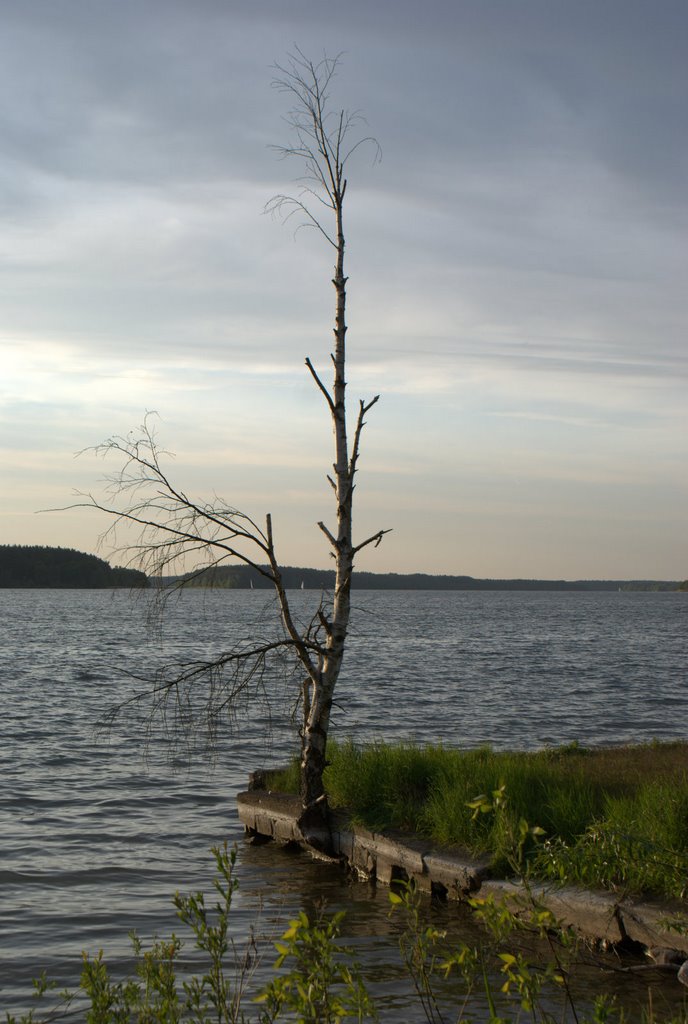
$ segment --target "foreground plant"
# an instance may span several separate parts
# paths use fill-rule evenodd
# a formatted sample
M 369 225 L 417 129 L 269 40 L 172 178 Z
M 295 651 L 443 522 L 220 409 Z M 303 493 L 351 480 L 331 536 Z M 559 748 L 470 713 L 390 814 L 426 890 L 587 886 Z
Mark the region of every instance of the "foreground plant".
M 203 891 L 187 895 L 176 894 L 173 902 L 180 920 L 193 934 L 196 953 L 193 963 L 202 970 L 192 974 L 186 961 L 179 961 L 184 944 L 174 933 L 169 940 L 156 940 L 149 950 L 144 950 L 140 939 L 132 932 L 131 939 L 135 962 L 134 977 L 114 980 L 102 949 L 95 955 L 83 954 L 79 991 L 59 993 L 56 1007 L 41 1022 L 62 1019 L 71 1006 L 82 1008 L 85 1024 L 175 1024 L 182 1021 L 194 1021 L 198 1024 L 239 1024 L 246 1020 L 243 1010 L 247 988 L 257 963 L 255 939 L 251 933 L 243 950 L 238 950 L 230 933 L 230 911 L 238 882 L 235 876 L 236 849 L 229 850 L 226 844 L 212 849 L 217 871 L 212 885 L 218 898 L 213 906 L 208 908 Z M 54 988 L 44 978 L 34 987 L 38 1000 L 54 994 Z M 17 1019 L 8 1013 L 7 1024 L 38 1024 L 39 1018 L 32 1012 Z
M 266 1020 L 278 1020 L 284 1013 L 304 1024 L 333 1024 L 350 1019 L 360 1021 L 378 1019 L 377 1010 L 369 995 L 350 949 L 338 944 L 344 912 L 327 917 L 321 909 L 315 919 L 311 921 L 303 911 L 292 921 L 276 946 L 279 955 L 274 968 L 279 972 L 287 963 L 290 968 L 288 972 L 278 975 L 266 988 L 256 1001 L 266 1006 Z
M 463 977 L 465 985 L 465 995 L 455 1020 L 463 1020 L 469 1000 L 474 988 L 477 969 L 481 963 L 479 951 L 464 943 L 450 953 L 446 941 L 446 933 L 423 920 L 420 897 L 412 882 L 400 881 L 389 894 L 391 913 L 402 913 L 402 926 L 399 936 L 399 949 L 405 969 L 411 979 L 425 1016 L 429 1024 L 444 1024 L 445 1018 L 441 1006 L 441 999 L 438 989 L 438 977 L 447 978 L 451 972 L 458 969 Z
M 572 997 L 566 976 L 574 961 L 576 949 L 565 934 L 560 934 L 554 917 L 535 903 L 529 906 L 527 902 L 516 912 L 499 900 L 471 901 L 477 915 L 492 936 L 492 942 L 484 942 L 479 949 L 464 942 L 452 947 L 448 942 L 446 933 L 425 922 L 419 893 L 412 884 L 402 882 L 389 896 L 393 913 L 401 916 L 399 947 L 406 971 L 412 980 L 427 1024 L 467 1024 L 480 1021 L 484 1024 L 514 1024 L 525 1019 L 537 1024 L 645 1024 L 661 1024 L 651 1007 L 640 1010 L 640 1017 L 629 1017 L 613 996 L 597 996 L 590 1008 L 577 1007 Z M 503 946 L 519 947 L 524 937 L 548 939 L 553 956 L 549 961 L 538 955 L 528 955 L 521 947 L 507 952 Z M 664 1024 L 686 1024 L 688 1017 L 680 1015 L 665 1019 Z M 447 979 L 458 974 L 461 986 L 447 990 Z M 552 1011 L 557 989 L 561 993 L 558 1013 Z M 561 942 L 565 955 L 555 949 L 555 941 Z M 494 980 L 497 973 L 501 975 L 499 982 Z
M 323 909 L 311 920 L 303 911 L 292 921 L 276 946 L 279 956 L 274 966 L 275 976 L 257 996 L 249 987 L 260 958 L 253 933 L 243 948 L 238 949 L 230 933 L 230 913 L 238 882 L 235 875 L 236 851 L 224 846 L 213 848 L 216 870 L 213 886 L 218 898 L 210 908 L 202 891 L 173 897 L 178 918 L 192 932 L 196 954 L 192 960 L 182 956 L 184 945 L 176 935 L 157 941 L 146 951 L 137 936 L 131 935 L 135 962 L 134 978 L 114 979 L 102 950 L 92 956 L 84 952 L 78 991 L 57 993 L 45 976 L 34 984 L 37 1001 L 52 997 L 53 1008 L 41 1016 L 33 1011 L 18 1018 L 7 1013 L 6 1024 L 48 1024 L 53 1021 L 71 1019 L 74 1012 L 87 1024 L 245 1024 L 268 1024 L 282 1019 L 312 1024 L 335 1024 L 347 1020 L 377 1020 L 377 1010 L 365 986 L 351 950 L 339 942 L 344 912 L 328 916 Z M 192 974 L 190 964 L 203 968 Z
M 279 1021 L 322 1024 L 379 1020 L 382 1008 L 371 994 L 350 949 L 341 943 L 343 912 L 329 915 L 321 908 L 311 917 L 301 911 L 276 943 L 277 954 L 273 977 L 256 993 L 255 974 L 260 954 L 252 933 L 245 944 L 236 945 L 229 924 L 236 885 L 236 852 L 225 845 L 213 850 L 215 860 L 214 903 L 210 906 L 202 892 L 173 897 L 178 918 L 193 936 L 193 948 L 187 951 L 178 936 L 155 941 L 147 951 L 133 935 L 134 975 L 115 978 L 103 952 L 83 955 L 79 989 L 59 994 L 44 976 L 35 985 L 38 1006 L 49 1005 L 45 1013 L 34 1011 L 19 1017 L 7 1013 L 6 1024 L 48 1024 L 75 1021 L 91 1024 L 272 1024 Z M 474 909 L 486 927 L 486 938 L 480 947 L 450 943 L 445 932 L 427 921 L 427 909 L 412 884 L 402 884 L 390 894 L 392 912 L 400 922 L 399 947 L 405 976 L 416 994 L 405 1020 L 427 1019 L 428 1024 L 515 1024 L 526 1019 L 538 1024 L 688 1024 L 685 1011 L 661 1018 L 649 1004 L 628 1017 L 612 998 L 599 997 L 591 1009 L 577 1007 L 566 982 L 577 951 L 551 915 L 531 899 L 516 911 L 495 900 L 474 901 Z M 523 937 L 549 942 L 551 959 L 542 958 L 542 945 L 529 955 Z M 564 995 L 556 1016 L 551 1009 L 556 990 Z

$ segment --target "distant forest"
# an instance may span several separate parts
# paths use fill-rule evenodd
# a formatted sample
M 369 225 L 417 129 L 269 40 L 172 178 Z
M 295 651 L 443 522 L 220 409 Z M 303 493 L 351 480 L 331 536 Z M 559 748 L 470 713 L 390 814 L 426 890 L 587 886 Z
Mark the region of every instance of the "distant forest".
M 658 591 L 675 591 L 679 589 L 678 581 L 579 580 L 575 581 L 519 579 L 503 580 L 444 575 L 379 573 L 355 571 L 351 586 L 356 589 L 385 590 L 441 590 L 445 591 L 468 590 L 575 591 L 616 591 L 621 590 Z M 223 566 L 206 569 L 183 578 L 186 587 L 208 587 L 230 589 L 271 589 L 273 584 L 256 570 L 247 566 Z M 284 566 L 282 570 L 284 585 L 289 589 L 308 589 L 333 590 L 335 580 L 334 571 Z
M 178 577 L 147 579 L 144 573 L 124 568 L 113 568 L 105 561 L 93 555 L 58 547 L 20 546 L 0 545 L 0 588 L 87 588 L 140 587 L 179 584 L 192 588 L 248 589 L 271 590 L 273 585 L 255 569 L 245 566 L 220 566 Z M 356 571 L 352 583 L 353 588 L 364 590 L 423 590 L 446 591 L 469 590 L 568 591 L 672 591 L 688 589 L 688 582 L 640 580 L 580 580 L 576 581 L 519 579 L 504 580 L 445 575 L 380 573 Z M 283 567 L 283 583 L 288 589 L 332 590 L 334 586 L 334 571 L 294 567 Z
M 145 573 L 123 568 L 113 568 L 105 561 L 93 555 L 58 547 L 0 545 L 0 588 L 93 588 L 140 587 L 148 585 Z

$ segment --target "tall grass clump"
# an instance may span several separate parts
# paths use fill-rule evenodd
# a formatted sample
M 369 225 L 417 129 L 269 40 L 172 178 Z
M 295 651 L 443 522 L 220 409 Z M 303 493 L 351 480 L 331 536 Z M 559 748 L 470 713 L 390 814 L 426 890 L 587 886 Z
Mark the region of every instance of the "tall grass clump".
M 413 830 L 418 830 L 420 816 L 432 790 L 433 782 L 446 753 L 441 747 L 418 747 L 408 744 L 391 745 L 381 742 L 360 748 L 351 741 L 340 743 L 333 742 L 328 747 L 329 765 L 325 772 L 325 783 L 331 806 L 347 807 L 355 821 L 373 828 L 394 827 Z
M 634 793 L 620 796 L 607 795 L 604 814 L 589 825 L 584 832 L 568 843 L 556 834 L 545 842 L 536 859 L 536 870 L 547 877 L 584 884 L 592 884 L 636 894 L 640 893 L 684 899 L 688 894 L 688 781 L 685 774 L 671 782 L 665 779 L 650 780 L 640 785 Z
M 298 756 L 294 756 L 287 765 L 279 769 L 273 769 L 266 773 L 267 777 L 265 780 L 271 790 L 283 793 L 298 794 L 300 786 L 300 764 Z
M 506 784 L 512 814 L 541 823 L 543 828 L 568 838 L 583 829 L 602 804 L 602 800 L 581 776 L 543 754 L 498 753 L 486 747 L 468 751 L 448 750 L 439 746 L 390 745 L 380 742 L 362 748 L 349 741 L 330 747 L 330 766 L 325 773 L 328 793 L 333 806 L 347 806 L 355 819 L 373 827 L 389 826 L 416 830 L 440 843 L 464 845 L 476 851 L 490 848 L 490 822 L 474 817 L 469 804 L 479 793 L 492 791 Z
M 499 753 L 485 749 L 472 752 L 455 752 L 438 775 L 420 819 L 422 831 L 437 842 L 463 846 L 475 853 L 491 853 L 496 867 L 509 859 L 514 833 L 520 820 L 538 824 L 546 833 L 571 838 L 583 830 L 601 805 L 601 799 L 577 772 L 563 771 L 556 763 L 534 755 Z M 479 795 L 492 793 L 503 787 L 508 798 L 499 816 L 475 816 L 471 805 Z
M 536 752 L 496 752 L 487 747 L 466 751 L 379 742 L 362 747 L 349 741 L 328 747 L 331 764 L 324 775 L 331 806 L 347 808 L 353 821 L 375 829 L 394 827 L 416 832 L 441 845 L 462 847 L 475 854 L 489 854 L 495 871 L 507 872 L 515 834 L 523 821 L 544 831 L 544 842 L 532 842 L 524 852 L 531 870 L 541 877 L 682 898 L 688 886 L 688 774 L 675 766 L 685 764 L 686 744 L 672 744 L 590 750 L 573 745 Z M 498 814 L 474 814 L 475 798 L 501 791 L 507 794 Z

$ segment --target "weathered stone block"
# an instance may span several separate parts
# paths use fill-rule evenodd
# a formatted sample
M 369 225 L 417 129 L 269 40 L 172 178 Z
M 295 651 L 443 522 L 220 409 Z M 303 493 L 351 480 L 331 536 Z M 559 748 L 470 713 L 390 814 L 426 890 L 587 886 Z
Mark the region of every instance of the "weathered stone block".
M 401 878 L 413 879 L 421 891 L 456 898 L 472 893 L 505 901 L 515 913 L 526 914 L 531 911 L 533 899 L 551 911 L 561 926 L 573 928 L 585 936 L 615 944 L 628 938 L 647 947 L 666 946 L 688 953 L 688 935 L 669 929 L 668 920 L 672 914 L 687 918 L 683 906 L 649 902 L 616 901 L 613 895 L 579 888 L 534 884 L 527 888 L 517 881 L 490 879 L 487 859 L 472 858 L 458 850 L 433 851 L 420 839 L 394 832 L 374 833 L 360 826 L 349 826 L 346 815 L 335 812 L 332 817 L 332 829 L 335 851 L 360 875 L 367 878 L 376 877 L 380 883 L 388 885 Z M 303 836 L 297 824 L 301 809 L 299 797 L 262 790 L 254 790 L 237 796 L 239 818 L 249 831 L 286 843 L 293 842 L 303 843 Z
M 487 880 L 480 887 L 478 899 L 492 895 L 497 899 L 503 899 L 513 912 L 523 916 L 529 914 L 534 901 L 552 912 L 560 927 L 570 927 L 587 937 L 615 944 L 621 941 L 624 935 L 619 919 L 617 901 L 609 894 L 572 887 L 558 887 L 532 884 L 527 888 L 519 882 L 496 880 Z
M 354 869 L 361 873 L 366 877 L 375 877 L 376 873 L 376 859 L 370 847 L 368 838 L 360 835 L 356 829 L 353 836 L 351 864 Z
M 480 899 L 492 897 L 496 900 L 503 900 L 510 909 L 516 909 L 521 906 L 524 896 L 524 891 L 522 886 L 510 880 L 496 879 L 486 879 L 481 885 L 477 895 Z
M 282 842 L 301 841 L 302 837 L 297 824 L 300 808 L 299 799 L 289 795 L 277 794 L 262 790 L 253 790 L 248 792 L 238 794 L 237 801 L 239 818 L 246 828 L 261 835 L 270 837 Z
M 375 870 L 375 876 L 377 881 L 382 884 L 389 886 L 392 882 L 393 878 L 398 877 L 395 873 L 395 866 L 394 862 L 383 857 L 378 856 L 376 859 Z
M 480 888 L 482 881 L 489 876 L 489 864 L 487 859 L 479 859 L 471 860 L 464 856 L 439 853 L 432 852 L 424 855 L 423 859 L 427 871 L 432 881 L 439 883 L 445 887 L 450 898 L 457 899 L 468 893 L 475 892 Z
M 393 836 L 379 833 L 375 833 L 370 841 L 370 847 L 378 860 L 382 859 L 399 868 L 408 876 L 415 874 L 423 874 L 425 870 L 423 855 L 424 848 L 422 844 L 418 844 L 411 839 L 404 842 Z
M 624 936 L 618 913 L 618 902 L 614 895 L 572 887 L 553 888 L 549 887 L 538 887 L 534 894 L 555 916 L 560 923 L 567 927 L 571 927 L 588 937 L 614 944 L 622 940 Z
M 337 855 L 346 859 L 346 861 L 351 862 L 353 853 L 354 836 L 351 831 L 343 830 L 335 830 L 332 834 L 334 848 Z
M 251 831 L 257 831 L 255 809 L 251 807 L 239 808 L 239 818 L 245 828 Z
M 688 935 L 671 929 L 669 923 L 673 917 L 684 927 L 688 924 L 688 915 L 684 908 L 668 904 L 662 905 L 652 901 L 640 902 L 625 900 L 618 906 L 622 925 L 629 938 L 649 947 L 656 946 L 668 946 L 688 953 Z
M 435 890 L 433 887 L 433 882 L 430 876 L 424 873 L 425 874 L 415 874 L 409 877 L 418 891 L 427 895 L 431 895 Z
M 276 815 L 273 818 L 273 835 L 276 840 L 282 842 L 297 842 L 302 839 L 302 835 L 296 824 L 295 820 Z

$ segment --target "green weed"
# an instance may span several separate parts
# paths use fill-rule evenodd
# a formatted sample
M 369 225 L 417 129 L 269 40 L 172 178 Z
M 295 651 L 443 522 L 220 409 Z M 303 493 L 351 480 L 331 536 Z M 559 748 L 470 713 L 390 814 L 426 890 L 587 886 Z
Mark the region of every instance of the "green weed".
M 250 984 L 258 950 L 252 944 L 246 952 L 235 949 L 230 928 L 230 912 L 236 887 L 235 852 L 223 847 L 214 850 L 216 899 L 210 907 L 201 893 L 174 897 L 177 915 L 194 937 L 195 959 L 181 958 L 183 946 L 181 939 L 157 940 L 147 952 L 134 937 L 135 967 L 133 977 L 113 978 L 103 952 L 83 956 L 79 991 L 61 994 L 44 1015 L 39 1013 L 41 999 L 52 997 L 52 985 L 43 977 L 36 984 L 37 1010 L 18 1019 L 7 1013 L 6 1024 L 47 1024 L 59 1020 L 82 1020 L 89 1024 L 268 1024 L 279 1021 L 324 1024 L 378 1019 L 378 1008 L 350 951 L 341 941 L 344 913 L 328 915 L 323 908 L 311 917 L 302 911 L 292 920 L 276 945 L 278 956 L 271 981 L 257 994 Z M 576 947 L 549 912 L 527 893 L 517 914 L 494 898 L 473 900 L 475 913 L 485 926 L 485 940 L 480 947 L 450 943 L 445 932 L 427 921 L 426 908 L 412 884 L 402 884 L 389 894 L 392 912 L 400 919 L 398 937 L 402 965 L 416 992 L 417 1002 L 429 1024 L 468 1024 L 479 1020 L 499 1024 L 527 1019 L 536 1024 L 629 1024 L 637 1020 L 652 1024 L 688 1024 L 685 1011 L 659 1018 L 651 1003 L 630 1018 L 611 997 L 598 997 L 590 1009 L 575 1005 L 567 981 L 576 959 Z M 509 797 L 503 786 L 472 801 L 471 816 L 475 819 L 509 818 Z M 520 819 L 511 837 L 511 864 L 517 867 L 529 843 L 538 841 L 540 831 Z M 540 952 L 520 938 L 528 935 L 540 946 Z M 542 956 L 542 943 L 549 944 L 550 956 Z M 560 1006 L 555 1016 L 551 1009 L 556 1001 Z
M 688 784 L 686 770 L 688 744 L 651 744 L 629 748 L 587 749 L 574 745 L 532 753 L 496 752 L 487 747 L 469 751 L 450 750 L 439 746 L 390 745 L 380 742 L 363 747 L 350 743 L 330 743 L 326 784 L 331 806 L 346 808 L 354 821 L 374 829 L 399 828 L 416 832 L 443 846 L 457 845 L 475 854 L 491 854 L 494 871 L 507 872 L 511 837 L 520 820 L 535 821 L 545 832 L 546 844 L 526 851 L 530 869 L 541 877 L 683 898 L 688 880 Z M 508 809 L 495 817 L 473 815 L 469 805 L 477 794 L 493 792 L 505 785 L 509 794 Z

